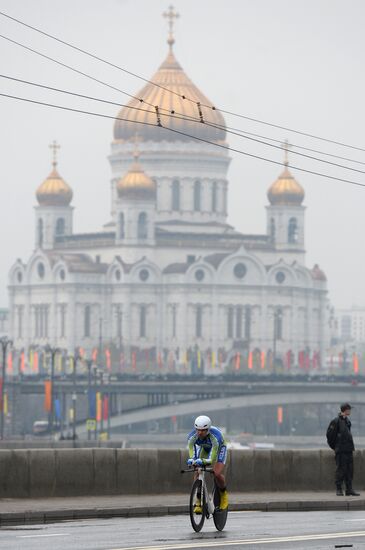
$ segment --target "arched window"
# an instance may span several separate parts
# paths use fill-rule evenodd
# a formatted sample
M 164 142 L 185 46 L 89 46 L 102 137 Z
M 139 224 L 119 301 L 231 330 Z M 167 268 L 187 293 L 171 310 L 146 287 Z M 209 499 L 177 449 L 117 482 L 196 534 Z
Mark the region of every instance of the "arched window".
M 147 309 L 145 305 L 141 305 L 140 308 L 140 325 L 139 336 L 142 337 L 146 337 L 146 325 Z
M 276 235 L 276 229 L 275 222 L 274 218 L 271 218 L 270 221 L 270 239 L 271 243 L 275 243 Z
M 38 219 L 37 235 L 38 246 L 41 247 L 43 246 L 43 221 L 40 217 L 39 221 Z
M 227 310 L 227 337 L 229 338 L 233 338 L 233 332 L 234 312 L 234 308 L 233 306 L 229 306 Z
M 139 214 L 138 221 L 138 238 L 141 239 L 146 239 L 148 236 L 147 216 L 145 212 L 143 212 Z
M 241 339 L 242 337 L 242 326 L 243 310 L 242 306 L 237 306 L 236 311 L 236 337 L 237 339 Z
M 125 235 L 125 228 L 124 215 L 125 214 L 121 213 L 119 215 L 119 237 L 120 239 L 124 239 Z
M 176 211 L 180 210 L 180 183 L 178 180 L 174 180 L 172 184 L 172 211 Z
M 203 313 L 203 309 L 201 305 L 198 305 L 196 308 L 196 321 L 195 334 L 197 338 L 201 338 L 202 336 L 202 329 Z
M 84 337 L 90 337 L 91 329 L 91 309 L 90 305 L 86 305 L 84 311 Z
M 290 218 L 288 225 L 288 243 L 297 243 L 298 239 L 298 227 L 296 218 Z
M 216 212 L 217 210 L 217 188 L 218 190 L 217 182 L 213 182 L 212 189 L 212 212 Z
M 249 306 L 245 306 L 245 311 L 244 315 L 245 321 L 244 333 L 246 341 L 250 341 L 251 337 L 251 322 L 252 318 L 251 311 L 251 307 Z
M 283 312 L 281 308 L 277 308 L 274 312 L 274 340 L 282 340 L 283 334 Z
M 58 218 L 56 222 L 56 226 L 55 231 L 56 236 L 60 236 L 64 235 L 65 231 L 65 222 L 64 218 Z
M 201 182 L 197 181 L 194 184 L 194 210 L 196 211 L 200 211 L 201 209 Z

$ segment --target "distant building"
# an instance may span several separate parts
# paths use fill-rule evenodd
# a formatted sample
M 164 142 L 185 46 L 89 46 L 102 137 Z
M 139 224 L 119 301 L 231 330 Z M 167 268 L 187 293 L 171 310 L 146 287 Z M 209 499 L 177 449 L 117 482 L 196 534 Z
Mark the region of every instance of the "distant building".
M 16 350 L 28 350 L 50 343 L 70 352 L 80 346 L 90 354 L 99 352 L 99 362 L 111 361 L 120 368 L 176 368 L 184 372 L 202 367 L 209 371 L 219 367 L 260 369 L 272 365 L 274 356 L 286 367 L 321 364 L 329 344 L 329 314 L 326 276 L 317 265 L 311 268 L 306 267 L 304 242 L 305 224 L 304 190 L 289 171 L 287 155 L 284 169 L 268 190 L 266 231 L 261 235 L 243 234 L 227 223 L 228 171 L 230 160 L 227 149 L 225 120 L 219 111 L 205 108 L 212 104 L 189 79 L 174 56 L 170 34 L 168 55 L 154 76 L 136 96 L 145 102 L 133 99 L 118 114 L 109 158 L 111 166 L 111 218 L 101 231 L 75 235 L 73 228 L 72 190 L 59 174 L 55 157 L 52 171 L 36 192 L 38 204 L 35 209 L 35 250 L 26 262 L 16 261 L 9 273 L 10 332 Z M 90 188 L 90 208 L 97 208 Z M 247 195 L 254 181 L 245 186 Z
M 336 314 L 338 321 L 340 341 L 344 342 L 365 343 L 365 307 L 353 306 L 352 308 L 346 309 L 341 309 L 336 311 Z

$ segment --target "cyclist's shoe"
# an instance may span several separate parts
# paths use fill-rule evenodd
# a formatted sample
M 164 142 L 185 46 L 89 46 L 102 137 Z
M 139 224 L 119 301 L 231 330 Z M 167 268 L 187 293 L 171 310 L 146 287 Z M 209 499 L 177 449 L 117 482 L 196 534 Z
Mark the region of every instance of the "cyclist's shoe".
M 201 501 L 196 501 L 194 505 L 194 509 L 193 510 L 194 514 L 199 515 L 203 514 L 202 513 Z
M 228 494 L 227 490 L 222 491 L 221 489 L 220 491 L 220 504 L 219 508 L 222 510 L 226 510 L 228 507 Z

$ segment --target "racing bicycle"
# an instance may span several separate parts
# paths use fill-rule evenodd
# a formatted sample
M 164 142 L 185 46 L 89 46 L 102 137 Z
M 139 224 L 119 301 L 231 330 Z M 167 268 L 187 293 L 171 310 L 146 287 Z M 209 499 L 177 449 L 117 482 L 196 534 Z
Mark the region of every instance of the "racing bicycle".
M 207 476 L 206 473 L 213 475 L 213 468 L 205 466 L 195 467 L 180 471 L 182 473 L 191 473 L 197 472 L 198 476 L 193 483 L 190 496 L 189 509 L 191 524 L 195 532 L 199 532 L 203 527 L 205 519 L 209 519 L 213 517 L 214 524 L 217 530 L 221 531 L 224 529 L 227 519 L 228 509 L 221 510 L 219 507 L 220 501 L 220 493 L 214 477 Z M 201 502 L 201 508 L 202 512 L 198 514 L 193 511 L 197 502 Z

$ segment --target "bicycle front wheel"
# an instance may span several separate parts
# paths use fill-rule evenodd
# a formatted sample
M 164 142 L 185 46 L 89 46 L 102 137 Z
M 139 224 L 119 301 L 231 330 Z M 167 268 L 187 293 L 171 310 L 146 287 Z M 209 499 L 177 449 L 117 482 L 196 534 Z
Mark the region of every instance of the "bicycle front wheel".
M 204 523 L 205 517 L 205 500 L 204 493 L 202 490 L 202 483 L 198 478 L 193 482 L 190 498 L 189 510 L 190 516 L 191 524 L 195 532 L 199 532 L 202 528 Z

